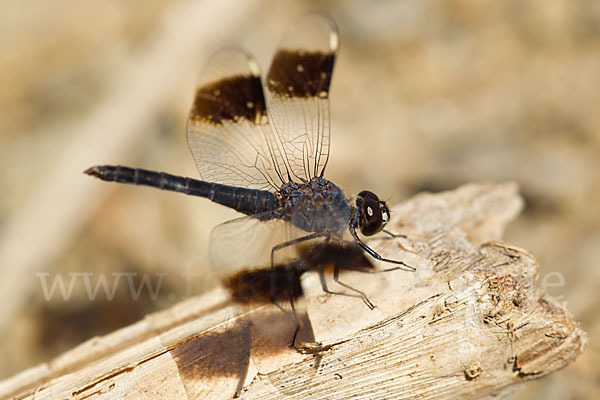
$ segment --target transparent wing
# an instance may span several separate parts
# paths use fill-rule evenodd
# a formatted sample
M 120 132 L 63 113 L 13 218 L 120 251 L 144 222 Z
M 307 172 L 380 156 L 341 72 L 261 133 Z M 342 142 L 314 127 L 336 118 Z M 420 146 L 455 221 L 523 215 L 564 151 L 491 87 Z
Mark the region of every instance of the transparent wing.
M 276 132 L 271 144 L 272 148 L 278 148 L 284 156 L 291 175 L 302 180 L 308 180 L 315 176 L 322 176 L 329 156 L 330 138 L 329 92 L 334 63 L 339 41 L 338 32 L 334 22 L 326 16 L 315 14 L 309 14 L 299 19 L 284 39 L 279 49 L 275 54 L 266 78 L 266 83 L 270 117 Z
M 271 269 L 277 266 L 292 266 L 298 259 L 300 255 L 294 241 L 297 239 L 309 236 L 310 234 L 277 217 L 276 212 L 266 212 L 261 214 L 235 219 L 216 226 L 211 233 L 209 246 L 211 265 L 215 274 L 223 281 L 242 274 Z M 286 243 L 291 243 L 287 246 L 282 245 Z
M 282 181 L 276 168 L 281 159 L 270 147 L 266 139 L 270 128 L 258 65 L 252 57 L 244 52 L 236 49 L 229 49 L 215 54 L 208 62 L 200 78 L 193 105 L 188 118 L 187 137 L 189 146 L 202 179 L 206 181 L 255 189 L 277 190 L 281 185 Z

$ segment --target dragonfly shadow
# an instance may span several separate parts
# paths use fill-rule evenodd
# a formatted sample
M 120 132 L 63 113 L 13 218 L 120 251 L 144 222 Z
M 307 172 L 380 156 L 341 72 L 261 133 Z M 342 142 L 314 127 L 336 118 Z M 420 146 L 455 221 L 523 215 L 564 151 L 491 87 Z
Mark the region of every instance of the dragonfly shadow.
M 243 270 L 223 280 L 223 284 L 229 291 L 234 300 L 252 309 L 268 303 L 274 304 L 281 312 L 257 313 L 252 318 L 253 324 L 267 328 L 264 342 L 259 346 L 262 351 L 269 353 L 275 353 L 286 347 L 295 347 L 296 342 L 305 343 L 315 343 L 315 337 L 310 320 L 306 310 L 300 276 L 309 271 L 319 272 L 323 291 L 330 294 L 344 295 L 364 298 L 364 294 L 339 280 L 339 272 L 345 270 L 368 272 L 375 272 L 372 263 L 365 255 L 363 250 L 352 242 L 325 242 L 298 247 L 298 260 L 286 264 L 276 265 L 271 268 Z M 333 272 L 335 283 L 348 290 L 337 291 L 331 290 L 325 282 L 325 275 Z M 282 313 L 293 317 L 294 324 L 280 322 Z M 286 333 L 288 338 L 286 343 Z
M 310 370 L 298 371 L 278 371 L 273 377 L 273 383 L 283 395 L 292 396 L 304 387 L 315 376 L 321 364 L 322 354 L 316 341 L 312 325 L 305 308 L 300 278 L 306 271 L 316 271 L 323 276 L 335 269 L 374 272 L 373 267 L 360 248 L 351 243 L 322 245 L 316 253 L 313 248 L 306 247 L 300 250 L 301 258 L 292 264 L 278 265 L 270 269 L 241 272 L 223 282 L 234 300 L 247 310 L 234 319 L 234 323 L 217 331 L 210 331 L 190 340 L 170 351 L 182 377 L 189 398 L 205 395 L 210 380 L 237 377 L 235 384 L 231 389 L 236 395 L 240 394 L 246 379 L 251 357 L 259 372 L 266 373 L 279 369 L 277 354 L 288 352 L 299 357 L 313 357 Z M 303 344 L 314 345 L 312 354 L 301 354 L 290 347 L 299 323 L 296 340 L 300 348 Z M 335 292 L 323 286 L 327 293 L 354 296 L 353 293 Z M 304 385 L 297 385 L 299 376 Z M 286 386 L 283 382 L 296 382 Z M 292 299 L 295 307 L 289 306 Z
M 237 323 L 221 331 L 215 332 L 210 331 L 192 339 L 174 348 L 170 352 L 176 364 L 188 398 L 201 398 L 211 394 L 215 396 L 222 393 L 225 387 L 222 383 L 222 378 L 238 377 L 231 389 L 233 397 L 237 397 L 241 390 L 247 375 L 249 364 L 249 354 L 251 346 L 251 336 L 248 324 Z M 210 394 L 210 387 L 215 387 L 215 392 Z M 227 382 L 233 382 L 229 378 Z

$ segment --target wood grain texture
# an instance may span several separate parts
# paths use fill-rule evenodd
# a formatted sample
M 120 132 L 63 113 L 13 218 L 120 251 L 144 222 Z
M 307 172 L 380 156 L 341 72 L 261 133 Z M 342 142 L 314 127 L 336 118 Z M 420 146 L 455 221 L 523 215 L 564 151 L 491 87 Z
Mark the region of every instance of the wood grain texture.
M 323 293 L 317 274 L 307 274 L 303 280 L 312 334 L 325 348 L 317 354 L 301 354 L 288 348 L 288 341 L 268 337 L 274 324 L 285 324 L 273 305 L 242 313 L 222 289 L 188 300 L 109 335 L 93 339 L 50 362 L 0 383 L 0 395 L 31 399 L 200 398 L 231 398 L 237 393 L 241 398 L 368 399 L 473 399 L 497 397 L 513 385 L 548 374 L 571 363 L 586 346 L 586 334 L 566 308 L 534 285 L 538 266 L 535 258 L 524 250 L 498 242 L 505 226 L 523 206 L 515 184 L 470 184 L 452 191 L 436 194 L 423 193 L 393 208 L 391 229 L 407 235 L 407 239 L 375 239 L 368 243 L 386 256 L 399 258 L 418 268 L 416 273 L 399 271 L 371 274 L 344 272 L 343 281 L 361 289 L 377 307 L 370 311 L 359 299 Z

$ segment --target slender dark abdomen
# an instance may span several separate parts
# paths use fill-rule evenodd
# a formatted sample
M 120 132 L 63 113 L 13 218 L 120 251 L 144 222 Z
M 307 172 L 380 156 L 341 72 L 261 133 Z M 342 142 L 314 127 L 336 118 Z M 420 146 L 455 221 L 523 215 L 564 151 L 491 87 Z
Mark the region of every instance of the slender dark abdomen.
M 269 191 L 243 188 L 224 185 L 164 173 L 129 167 L 108 166 L 95 166 L 87 169 L 85 173 L 99 178 L 106 181 L 110 181 L 155 187 L 160 189 L 183 193 L 194 196 L 205 197 L 214 202 L 236 210 L 245 214 L 251 215 L 274 210 L 280 207 L 280 199 Z

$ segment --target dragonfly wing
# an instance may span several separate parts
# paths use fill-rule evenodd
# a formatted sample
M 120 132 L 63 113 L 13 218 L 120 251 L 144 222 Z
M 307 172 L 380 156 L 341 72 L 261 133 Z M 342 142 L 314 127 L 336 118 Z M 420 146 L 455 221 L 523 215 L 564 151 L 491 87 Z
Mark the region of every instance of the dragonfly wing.
M 189 146 L 202 179 L 206 181 L 255 189 L 277 190 L 281 185 L 280 173 L 277 169 L 278 161 L 281 157 L 275 153 L 279 149 L 272 149 L 267 140 L 271 127 L 268 121 L 267 112 L 258 63 L 248 54 L 236 48 L 216 53 L 208 62 L 199 80 L 193 105 L 189 114 L 187 129 L 187 137 Z
M 330 144 L 330 126 L 329 93 L 335 58 L 339 43 L 339 35 L 335 23 L 328 17 L 317 14 L 308 14 L 298 20 L 285 37 L 274 56 L 266 78 L 266 86 L 271 120 L 276 132 L 271 147 L 280 149 L 289 165 L 289 170 L 294 177 L 307 180 L 315 176 L 322 176 L 328 160 Z
M 281 247 L 282 243 L 286 243 L 310 234 L 293 226 L 288 222 L 278 217 L 276 210 L 240 218 L 223 223 L 217 226 L 212 230 L 210 238 L 210 260 L 215 274 L 222 280 L 240 274 L 272 269 L 277 266 L 291 265 L 300 257 L 295 245 Z M 282 248 L 274 251 L 278 246 Z

